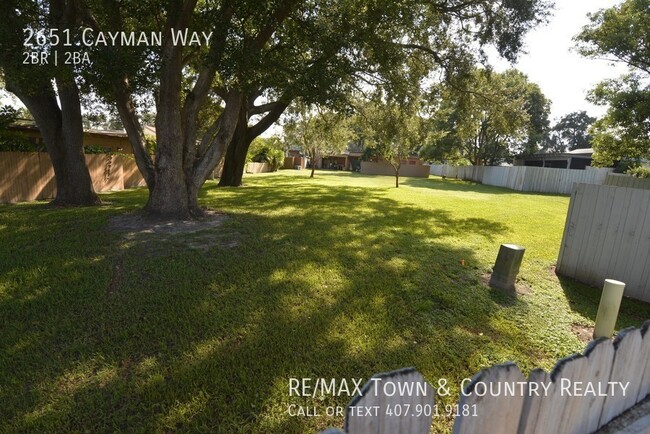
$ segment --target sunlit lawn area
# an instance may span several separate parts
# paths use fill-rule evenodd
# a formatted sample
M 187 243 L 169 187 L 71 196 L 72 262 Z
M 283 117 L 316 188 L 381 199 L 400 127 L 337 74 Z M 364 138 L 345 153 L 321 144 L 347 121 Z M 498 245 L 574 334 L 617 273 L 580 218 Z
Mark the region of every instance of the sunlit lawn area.
M 186 235 L 131 235 L 107 229 L 110 217 L 139 210 L 146 201 L 146 189 L 102 195 L 112 205 L 80 209 L 52 209 L 43 204 L 0 205 L 0 432 L 140 432 L 307 433 L 342 424 L 342 418 L 289 416 L 288 404 L 310 406 L 345 405 L 350 397 L 302 398 L 288 395 L 290 377 L 368 378 L 375 373 L 410 366 L 418 368 L 432 384 L 444 377 L 453 385 L 492 364 L 514 360 L 525 373 L 538 366 L 549 370 L 557 359 L 585 348 L 571 328 L 593 325 L 600 291 L 558 279 L 552 269 L 557 257 L 569 199 L 561 196 L 534 195 L 450 180 L 407 179 L 395 190 L 393 178 L 321 172 L 312 181 L 305 170 L 247 177 L 243 188 L 219 189 L 210 181 L 203 190 L 202 205 L 225 212 L 226 218 L 220 227 Z M 519 282 L 522 293 L 514 300 L 490 290 L 483 282 L 503 242 L 522 244 L 526 249 Z M 649 305 L 625 300 L 617 328 L 641 325 L 650 315 Z M 434 421 L 436 432 L 450 430 L 452 419 L 441 417 Z M 455 385 L 450 396 L 440 398 L 442 403 L 455 403 L 459 389 Z

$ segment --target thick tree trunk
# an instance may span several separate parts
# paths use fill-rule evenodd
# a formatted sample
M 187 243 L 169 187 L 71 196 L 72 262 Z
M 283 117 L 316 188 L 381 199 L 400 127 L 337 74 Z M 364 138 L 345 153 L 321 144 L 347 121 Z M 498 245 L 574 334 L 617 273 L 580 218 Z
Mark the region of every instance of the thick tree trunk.
M 154 186 L 151 190 L 145 210 L 150 214 L 160 218 L 173 219 L 185 219 L 191 217 L 190 203 L 196 202 L 188 196 L 187 180 L 183 165 L 183 146 L 180 111 L 178 105 L 180 100 L 176 97 L 174 88 L 169 95 L 162 99 L 156 118 L 157 148 L 155 159 L 155 171 Z
M 190 203 L 195 203 L 196 201 L 191 200 L 188 191 L 183 172 L 177 167 L 162 166 L 157 164 L 155 179 L 155 186 L 150 193 L 148 201 L 145 210 L 151 215 L 159 218 L 178 219 L 185 219 L 191 217 L 190 207 Z
M 138 119 L 134 104 L 130 93 L 128 90 L 128 80 L 124 77 L 121 81 L 116 83 L 114 87 L 114 93 L 116 105 L 121 121 L 124 126 L 135 157 L 136 164 L 146 183 L 150 193 L 153 189 L 155 185 L 155 167 L 146 147 L 144 134 Z
M 241 186 L 243 174 L 246 162 L 246 156 L 253 139 L 249 137 L 248 130 L 248 118 L 245 107 L 241 107 L 237 127 L 234 134 L 225 156 L 224 165 L 218 186 L 223 187 L 236 187 Z
M 314 178 L 315 170 L 315 164 L 312 164 L 311 172 L 310 177 L 310 178 Z
M 53 204 L 63 206 L 85 206 L 94 205 L 100 203 L 99 199 L 93 188 L 92 183 L 85 160 L 81 137 L 67 137 L 63 135 L 58 135 L 55 137 L 44 137 L 45 141 L 56 142 L 56 146 L 48 147 L 48 152 L 51 158 L 55 175 L 57 190 Z
M 85 160 L 83 149 L 83 131 L 78 90 L 75 83 L 59 83 L 59 99 L 61 103 L 60 108 L 50 83 L 45 84 L 38 90 L 25 91 L 7 75 L 7 89 L 16 95 L 33 115 L 44 141 L 54 169 L 57 192 L 53 204 L 64 206 L 86 206 L 100 203 L 99 199 L 93 188 L 91 178 Z
M 163 45 L 161 60 L 161 76 L 157 102 L 156 126 L 157 144 L 155 159 L 155 165 L 154 186 L 151 191 L 145 210 L 151 215 L 159 218 L 174 219 L 184 219 L 190 217 L 189 202 L 186 178 L 183 166 L 184 142 L 183 126 L 181 111 L 181 73 L 183 65 L 181 48 L 173 45 L 171 40 L 167 39 Z M 173 27 L 175 24 L 182 28 L 188 18 L 187 14 L 192 11 L 185 10 L 177 17 L 168 17 L 168 27 Z
M 397 170 L 395 173 L 395 187 L 398 188 L 399 188 L 399 173 Z
M 220 179 L 218 186 L 223 187 L 229 186 L 232 187 L 236 187 L 241 186 L 244 169 L 245 169 L 246 155 L 251 142 L 244 140 L 236 140 L 231 143 L 226 153 L 223 170 Z
M 218 185 L 221 187 L 226 186 L 241 186 L 243 174 L 245 168 L 246 156 L 251 143 L 257 137 L 269 128 L 280 116 L 288 106 L 290 100 L 286 100 L 278 101 L 260 106 L 253 105 L 255 98 L 250 95 L 242 95 L 242 104 L 238 115 L 237 128 L 233 137 L 227 149 L 221 177 Z M 248 123 L 251 115 L 257 114 L 266 113 L 263 118 L 253 125 L 249 127 Z

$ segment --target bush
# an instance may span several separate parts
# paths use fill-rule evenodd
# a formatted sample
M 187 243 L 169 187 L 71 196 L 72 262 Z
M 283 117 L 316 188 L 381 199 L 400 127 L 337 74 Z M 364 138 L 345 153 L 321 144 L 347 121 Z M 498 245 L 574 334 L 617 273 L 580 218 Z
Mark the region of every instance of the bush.
M 283 144 L 277 137 L 263 138 L 258 137 L 252 142 L 247 155 L 246 162 L 267 162 L 271 167 L 272 171 L 277 171 L 284 163 L 284 157 Z
M 89 146 L 84 146 L 84 153 L 87 154 L 102 154 L 111 153 L 111 151 L 109 148 L 105 148 L 95 145 L 87 145 Z
M 645 179 L 650 178 L 650 168 L 640 166 L 628 169 L 626 173 L 632 176 L 639 178 L 643 178 Z
M 0 152 L 44 152 L 45 149 L 44 145 L 38 145 L 31 141 L 23 133 L 3 130 L 5 131 L 0 131 Z

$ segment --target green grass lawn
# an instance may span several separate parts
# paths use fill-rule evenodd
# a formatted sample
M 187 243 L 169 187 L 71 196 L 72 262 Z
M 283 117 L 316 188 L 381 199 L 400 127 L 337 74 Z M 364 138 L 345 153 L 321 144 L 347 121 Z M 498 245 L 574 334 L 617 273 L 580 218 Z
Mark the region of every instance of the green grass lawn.
M 307 433 L 342 424 L 342 417 L 289 417 L 288 405 L 346 405 L 348 397 L 312 399 L 288 396 L 290 377 L 365 378 L 380 372 L 414 365 L 433 384 L 443 377 L 453 385 L 451 396 L 441 398 L 441 403 L 455 403 L 460 381 L 493 364 L 514 360 L 526 374 L 535 367 L 551 369 L 557 359 L 585 348 L 572 328 L 593 325 L 600 291 L 560 279 L 553 273 L 568 205 L 568 197 L 526 194 L 451 180 L 406 178 L 397 190 L 392 177 L 372 177 L 346 173 L 318 173 L 313 181 L 304 170 L 246 177 L 244 188 L 217 189 L 210 181 L 202 192 L 202 204 L 228 215 L 220 227 L 188 235 L 130 237 L 107 229 L 110 217 L 139 210 L 146 201 L 146 189 L 101 195 L 111 205 L 94 208 L 54 209 L 42 204 L 0 205 L 0 432 L 140 432 Z M 526 250 L 519 283 L 524 292 L 514 300 L 488 289 L 483 282 L 503 242 L 522 244 Z M 617 327 L 640 326 L 650 315 L 649 305 L 625 300 Z M 450 429 L 451 419 L 435 418 L 436 433 Z

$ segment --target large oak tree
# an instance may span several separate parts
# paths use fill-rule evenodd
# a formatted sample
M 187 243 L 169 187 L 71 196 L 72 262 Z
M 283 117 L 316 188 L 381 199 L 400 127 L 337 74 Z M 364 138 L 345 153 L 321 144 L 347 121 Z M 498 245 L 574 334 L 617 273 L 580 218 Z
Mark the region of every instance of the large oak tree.
M 500 73 L 493 72 L 483 69 L 476 69 L 464 83 L 464 87 L 452 86 L 445 86 L 440 93 L 440 108 L 433 117 L 433 128 L 443 133 L 433 139 L 424 150 L 424 155 L 434 160 L 451 160 L 464 159 L 474 165 L 496 165 L 509 160 L 516 154 L 531 153 L 537 150 L 547 133 L 548 121 L 549 103 L 537 85 L 528 81 L 527 77 L 519 71 L 513 69 Z
M 507 2 L 450 0 L 442 2 L 408 0 L 404 1 L 331 0 L 317 1 L 268 0 L 244 1 L 152 0 L 145 2 L 130 0 L 87 0 L 89 12 L 86 22 L 98 31 L 159 30 L 163 35 L 163 47 L 113 47 L 96 49 L 96 62 L 85 76 L 85 82 L 94 90 L 116 104 L 132 144 L 138 165 L 148 184 L 150 193 L 147 209 L 152 214 L 179 217 L 201 214 L 197 200 L 198 191 L 209 174 L 225 155 L 222 185 L 240 184 L 246 152 L 252 140 L 274 123 L 294 99 L 299 97 L 307 104 L 321 104 L 335 107 L 355 89 L 390 83 L 397 90 L 401 83 L 421 80 L 437 67 L 452 75 L 472 64 L 482 44 L 494 43 L 503 55 L 512 59 L 520 48 L 522 34 L 544 17 L 547 5 L 540 0 L 512 0 Z M 145 151 L 135 101 L 141 92 L 150 92 L 156 96 L 157 151 L 153 159 Z M 209 46 L 175 45 L 169 34 L 172 29 L 214 33 Z M 201 111 L 217 104 L 220 112 L 210 125 L 200 125 Z
M 46 35 L 53 29 L 57 32 L 76 27 L 80 23 L 81 11 L 77 2 L 62 0 L 43 2 L 20 0 L 7 0 L 0 3 L 0 14 L 5 22 L 0 28 L 0 68 L 3 72 L 7 90 L 15 94 L 31 113 L 40 131 L 52 162 L 56 183 L 56 196 L 53 203 L 60 205 L 91 205 L 98 202 L 85 161 L 83 149 L 83 131 L 79 90 L 73 66 L 63 62 L 53 65 L 53 55 L 63 60 L 66 48 L 61 45 L 50 45 L 51 40 L 32 38 L 33 48 L 23 46 L 27 36 L 24 29 L 32 29 Z M 35 64 L 25 63 L 25 52 L 48 53 L 48 61 Z

